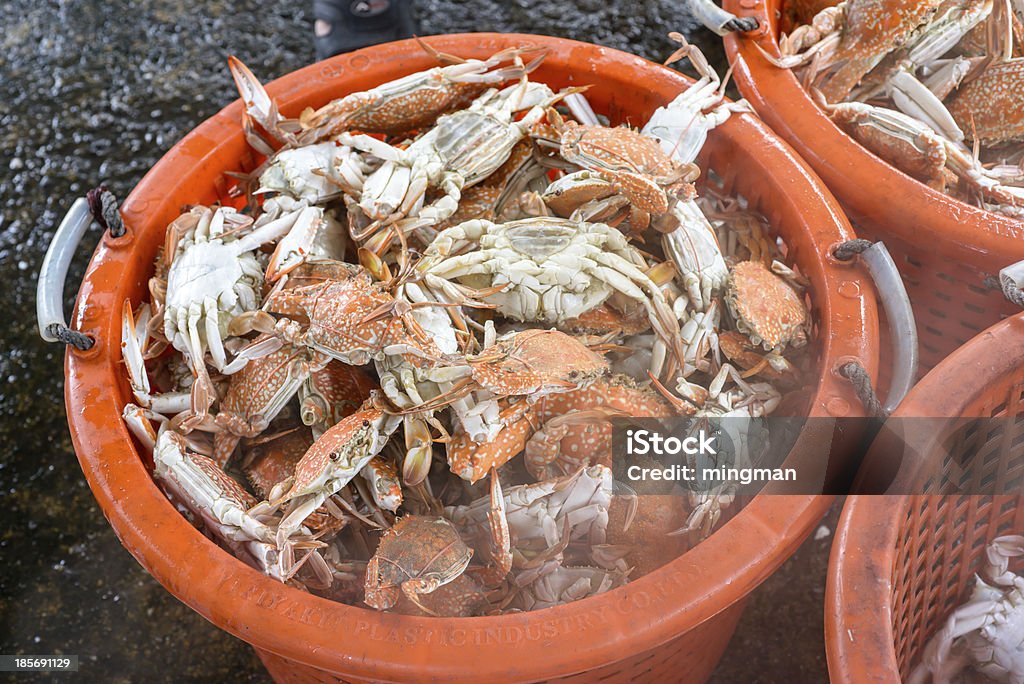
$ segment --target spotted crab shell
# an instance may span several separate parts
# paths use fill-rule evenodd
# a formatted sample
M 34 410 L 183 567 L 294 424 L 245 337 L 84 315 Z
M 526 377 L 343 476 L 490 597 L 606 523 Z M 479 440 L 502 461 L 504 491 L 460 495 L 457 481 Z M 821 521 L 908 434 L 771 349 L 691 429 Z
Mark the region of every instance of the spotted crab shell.
M 786 345 L 801 346 L 806 342 L 806 329 L 809 317 L 807 307 L 793 288 L 762 264 L 754 261 L 743 261 L 734 266 L 725 300 L 739 331 L 748 335 L 754 344 L 760 344 L 767 350 L 783 349 Z

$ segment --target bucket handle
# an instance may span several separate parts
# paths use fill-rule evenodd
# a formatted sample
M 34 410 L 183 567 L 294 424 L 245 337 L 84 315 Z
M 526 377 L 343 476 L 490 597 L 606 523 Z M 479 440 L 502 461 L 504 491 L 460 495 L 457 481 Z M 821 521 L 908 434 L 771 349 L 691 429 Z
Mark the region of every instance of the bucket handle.
M 47 342 L 62 342 L 82 351 L 90 349 L 96 342 L 91 336 L 69 328 L 64 315 L 63 298 L 64 287 L 71 261 L 85 233 L 94 218 L 115 238 L 123 236 L 125 229 L 117 209 L 116 199 L 103 185 L 84 196 L 76 199 L 55 232 L 40 268 L 36 290 L 37 323 L 40 336 Z
M 883 414 L 888 415 L 900 404 L 914 384 L 917 375 L 919 356 L 916 322 L 907 291 L 895 263 L 883 242 L 855 239 L 837 245 L 833 251 L 833 256 L 840 261 L 849 261 L 859 253 L 873 281 L 889 324 L 892 347 L 892 375 L 889 392 L 883 405 L 875 397 L 866 374 L 851 370 L 844 373 L 854 384 L 863 403 L 871 409 L 880 409 Z
M 713 0 L 691 0 L 688 7 L 696 20 L 706 28 L 720 36 L 724 36 L 734 31 L 747 32 L 758 29 L 759 23 L 756 17 L 747 16 L 739 17 L 715 5 Z

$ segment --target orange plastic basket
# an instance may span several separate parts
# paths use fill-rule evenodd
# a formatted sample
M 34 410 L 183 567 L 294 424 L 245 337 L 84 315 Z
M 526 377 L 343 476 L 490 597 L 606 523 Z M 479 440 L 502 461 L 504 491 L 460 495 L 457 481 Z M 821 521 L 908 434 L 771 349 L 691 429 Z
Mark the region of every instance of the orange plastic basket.
M 768 62 L 758 49 L 758 45 L 771 55 L 779 56 L 778 41 L 784 0 L 724 0 L 724 7 L 739 15 L 754 16 L 760 21 L 760 29 L 750 34 L 732 34 L 726 38 L 727 52 L 738 87 L 764 120 L 805 158 L 841 202 L 860 237 L 884 241 L 904 278 L 918 326 L 921 355 L 921 375 L 973 336 L 1004 317 L 1021 310 L 1005 300 L 997 283 L 999 269 L 1024 259 L 1024 222 L 975 208 L 932 189 L 880 160 L 837 127 L 813 102 L 793 74 Z
M 237 101 L 184 137 L 148 174 L 122 205 L 128 235 L 115 239 L 105 236 L 90 264 L 75 307 L 72 326 L 98 340 L 90 351 L 69 350 L 66 361 L 67 411 L 76 451 L 95 497 L 124 545 L 168 590 L 217 625 L 255 646 L 277 681 L 373 680 L 378 681 L 532 681 L 570 676 L 571 681 L 703 681 L 713 669 L 734 630 L 745 597 L 797 548 L 831 501 L 824 496 L 759 496 L 704 542 L 683 557 L 621 588 L 583 601 L 537 612 L 465 619 L 432 619 L 388 614 L 328 601 L 281 584 L 244 565 L 208 540 L 179 515 L 154 484 L 119 415 L 130 394 L 120 359 L 120 310 L 125 297 L 140 302 L 167 224 L 186 203 L 229 201 L 227 172 L 256 166 L 240 128 L 241 106 Z M 842 362 L 856 360 L 875 378 L 878 352 L 877 312 L 871 283 L 859 268 L 827 257 L 834 244 L 854 237 L 835 200 L 791 149 L 751 115 L 735 117 L 711 135 L 700 163 L 716 171 L 724 191 L 742 194 L 779 229 L 796 264 L 812 283 L 818 379 L 808 394 L 807 413 L 817 416 L 862 416 L 856 395 L 834 369 Z M 638 125 L 690 83 L 677 72 L 621 52 L 574 41 L 529 35 L 470 34 L 429 38 L 434 48 L 462 56 L 483 58 L 510 46 L 539 45 L 549 53 L 534 77 L 555 87 L 594 83 L 586 96 L 614 121 Z M 343 55 L 290 74 L 267 86 L 286 116 L 435 64 L 413 41 L 403 41 Z M 789 459 L 822 462 L 821 443 L 805 438 Z
M 905 678 L 918 661 L 926 643 L 963 601 L 976 573 L 984 567 L 986 544 L 996 537 L 1024 531 L 1024 491 L 1015 495 L 942 495 L 927 492 L 912 496 L 851 496 L 846 503 L 831 553 L 826 600 L 826 646 L 831 680 L 841 684 L 874 681 L 895 682 Z M 1024 315 L 1020 314 L 995 325 L 939 363 L 914 389 L 893 415 L 893 419 L 926 417 L 947 418 L 927 424 L 935 436 L 934 448 L 949 450 L 945 463 L 956 462 L 973 482 L 991 481 L 995 492 L 1011 491 L 1007 484 L 1024 479 L 1024 448 L 1020 447 L 1024 409 Z M 972 438 L 965 438 L 966 431 L 950 422 L 959 416 L 1015 418 L 990 422 L 988 430 L 978 430 Z M 867 458 L 890 462 L 900 456 L 881 435 Z M 1020 561 L 1010 569 L 1024 570 Z

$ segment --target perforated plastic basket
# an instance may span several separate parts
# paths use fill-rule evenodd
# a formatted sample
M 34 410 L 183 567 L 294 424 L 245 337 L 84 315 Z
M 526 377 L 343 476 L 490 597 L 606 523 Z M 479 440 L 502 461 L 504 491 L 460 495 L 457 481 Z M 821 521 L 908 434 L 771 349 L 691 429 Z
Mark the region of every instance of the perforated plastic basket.
M 69 351 L 66 364 L 68 417 L 76 450 L 92 490 L 123 544 L 166 588 L 217 625 L 254 645 L 278 681 L 356 680 L 473 682 L 526 681 L 575 676 L 574 681 L 702 681 L 709 675 L 732 634 L 745 597 L 796 549 L 831 502 L 823 496 L 760 496 L 704 542 L 683 557 L 621 588 L 583 601 L 537 612 L 465 619 L 431 619 L 382 613 L 314 597 L 261 575 L 210 542 L 175 511 L 153 482 L 119 415 L 130 395 L 119 351 L 121 305 L 126 297 L 140 302 L 167 224 L 186 203 L 230 201 L 225 173 L 256 166 L 240 127 L 241 105 L 236 102 L 183 138 L 149 173 L 122 205 L 128 235 L 114 239 L 106 236 L 92 259 L 75 308 L 71 326 L 97 339 L 90 351 Z M 817 326 L 813 351 L 818 370 L 804 409 L 811 416 L 856 416 L 863 412 L 848 383 L 834 371 L 844 361 L 857 361 L 874 377 L 878 365 L 877 315 L 871 283 L 857 265 L 840 263 L 829 256 L 834 245 L 854 237 L 837 204 L 804 163 L 757 119 L 744 114 L 711 133 L 700 165 L 715 170 L 725 192 L 742 194 L 778 228 L 795 263 L 808 278 Z M 593 83 L 587 95 L 596 109 L 616 121 L 638 125 L 689 84 L 679 73 L 618 51 L 572 41 L 529 35 L 472 34 L 429 38 L 435 48 L 461 56 L 482 58 L 510 46 L 541 45 L 550 51 L 534 77 L 555 87 Z M 267 86 L 286 116 L 295 116 L 304 108 L 435 65 L 413 41 L 376 46 L 302 69 Z M 827 457 L 816 440 L 804 439 L 789 457 L 817 463 Z
M 956 463 L 965 470 L 962 481 L 989 482 L 993 492 L 1019 491 L 1014 495 L 974 495 L 924 494 L 912 496 L 853 496 L 845 505 L 831 555 L 826 600 L 826 642 L 830 675 L 833 682 L 898 681 L 916 665 L 926 644 L 954 609 L 963 603 L 976 573 L 984 568 L 986 544 L 1000 535 L 1024 533 L 1024 420 L 997 420 L 969 433 L 962 422 L 954 426 L 955 417 L 1000 417 L 1010 419 L 1024 415 L 1024 315 L 1019 315 L 992 326 L 939 364 L 914 388 L 892 418 L 949 417 L 929 424 L 935 433 L 934 449 L 949 449 L 947 463 Z M 882 462 L 899 457 L 882 434 L 868 457 Z M 1016 562 L 1010 569 L 1024 573 L 1024 563 Z
M 882 161 L 838 128 L 813 102 L 792 72 L 768 63 L 756 45 L 773 55 L 779 56 L 778 39 L 785 0 L 724 0 L 724 7 L 739 15 L 754 16 L 760 21 L 760 29 L 750 34 L 732 34 L 726 38 L 727 52 L 738 87 L 772 129 L 795 148 L 841 202 L 860 237 L 884 241 L 905 280 L 918 325 L 921 354 L 921 375 L 973 336 L 1004 317 L 1021 310 L 1005 300 L 995 280 L 1000 269 L 1024 258 L 1024 222 L 981 210 L 932 189 Z

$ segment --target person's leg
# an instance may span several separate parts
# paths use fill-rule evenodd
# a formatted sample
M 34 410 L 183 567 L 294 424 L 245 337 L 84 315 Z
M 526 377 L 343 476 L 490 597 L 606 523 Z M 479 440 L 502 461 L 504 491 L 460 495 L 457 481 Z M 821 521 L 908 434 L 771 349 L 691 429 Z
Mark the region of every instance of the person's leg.
M 317 59 L 322 60 L 337 54 L 384 42 L 408 38 L 417 31 L 413 14 L 412 0 L 313 0 L 314 38 Z

